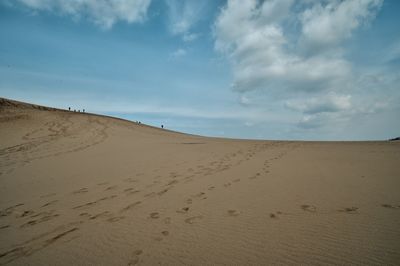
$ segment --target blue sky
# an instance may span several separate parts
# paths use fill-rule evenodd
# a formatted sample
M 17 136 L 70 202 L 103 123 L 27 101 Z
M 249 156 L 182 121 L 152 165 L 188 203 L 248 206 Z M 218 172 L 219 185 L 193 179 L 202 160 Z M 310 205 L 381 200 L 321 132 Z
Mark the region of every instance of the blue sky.
M 240 138 L 322 140 L 355 140 L 384 139 L 400 136 L 400 30 L 400 2 L 395 0 L 353 0 L 335 1 L 258 0 L 207 1 L 187 0 L 4 0 L 0 4 L 0 96 L 35 103 L 63 108 L 69 107 L 121 117 L 157 126 L 164 124 L 166 128 L 201 135 Z

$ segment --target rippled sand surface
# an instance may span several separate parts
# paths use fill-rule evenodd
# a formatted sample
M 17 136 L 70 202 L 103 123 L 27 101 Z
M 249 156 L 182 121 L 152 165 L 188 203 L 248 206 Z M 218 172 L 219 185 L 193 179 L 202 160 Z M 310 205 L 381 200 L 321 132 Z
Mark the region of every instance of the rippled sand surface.
M 1 99 L 0 104 L 0 265 L 222 265 L 265 265 L 269 264 L 306 265 L 398 265 L 400 261 L 400 142 L 303 142 L 234 140 L 199 137 L 164 130 L 117 119 L 87 114 L 69 112 Z

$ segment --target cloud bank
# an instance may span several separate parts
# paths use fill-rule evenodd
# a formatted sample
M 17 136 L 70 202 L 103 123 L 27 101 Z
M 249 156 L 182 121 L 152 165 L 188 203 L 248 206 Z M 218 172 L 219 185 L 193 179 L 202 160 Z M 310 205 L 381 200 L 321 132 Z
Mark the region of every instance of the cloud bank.
M 233 65 L 234 75 L 233 88 L 238 91 L 244 91 L 256 89 L 270 89 L 321 90 L 333 88 L 338 82 L 346 79 L 351 70 L 351 63 L 345 59 L 340 51 L 341 42 L 350 37 L 353 30 L 374 17 L 374 14 L 378 11 L 382 1 L 376 0 L 365 0 L 331 1 L 322 6 L 321 2 L 305 6 L 303 10 L 295 12 L 299 7 L 294 0 L 273 0 L 261 2 L 254 0 L 239 1 L 235 0 L 230 0 L 222 10 L 215 24 L 215 48 L 229 57 Z M 300 23 L 301 32 L 296 41 L 288 40 L 287 35 L 291 28 L 282 25 L 286 23 L 294 23 L 293 27 Z M 296 21 L 288 21 L 294 17 Z
M 372 23 L 382 4 L 383 0 L 346 0 L 316 1 L 270 0 L 263 1 L 251 0 L 228 0 L 227 4 L 222 8 L 214 24 L 215 50 L 226 57 L 232 66 L 233 76 L 232 89 L 240 94 L 249 95 L 257 91 L 270 96 L 271 99 L 280 101 L 287 110 L 302 113 L 303 116 L 298 125 L 303 128 L 313 128 L 318 127 L 325 123 L 335 122 L 344 117 L 350 118 L 358 110 L 365 109 L 366 104 L 373 103 L 372 99 L 358 100 L 361 83 L 366 74 L 355 70 L 353 63 L 346 56 L 346 41 L 352 38 L 353 34 L 363 26 Z M 364 107 L 355 106 L 361 102 Z M 265 104 L 269 104 L 267 97 Z M 252 101 L 246 97 L 248 103 Z

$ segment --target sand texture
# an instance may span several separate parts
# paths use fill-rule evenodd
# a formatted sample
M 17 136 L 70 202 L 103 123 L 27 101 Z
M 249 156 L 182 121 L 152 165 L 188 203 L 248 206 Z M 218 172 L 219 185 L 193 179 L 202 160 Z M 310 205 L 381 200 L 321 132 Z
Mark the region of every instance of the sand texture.
M 304 142 L 233 140 L 192 136 L 112 118 L 87 114 L 68 112 L 0 99 L 0 265 L 259 265 L 345 265 L 400 265 L 400 142 Z

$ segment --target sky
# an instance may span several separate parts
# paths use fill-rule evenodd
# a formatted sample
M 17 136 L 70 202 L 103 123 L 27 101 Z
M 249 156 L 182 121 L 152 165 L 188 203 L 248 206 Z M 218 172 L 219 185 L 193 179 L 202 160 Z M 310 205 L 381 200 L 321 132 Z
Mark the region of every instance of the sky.
M 84 109 L 88 112 L 110 115 L 182 132 L 207 136 L 252 139 L 293 140 L 378 140 L 400 136 L 400 1 L 392 0 L 185 0 L 1 0 L 0 5 L 0 97 L 7 98 L 61 108 Z

